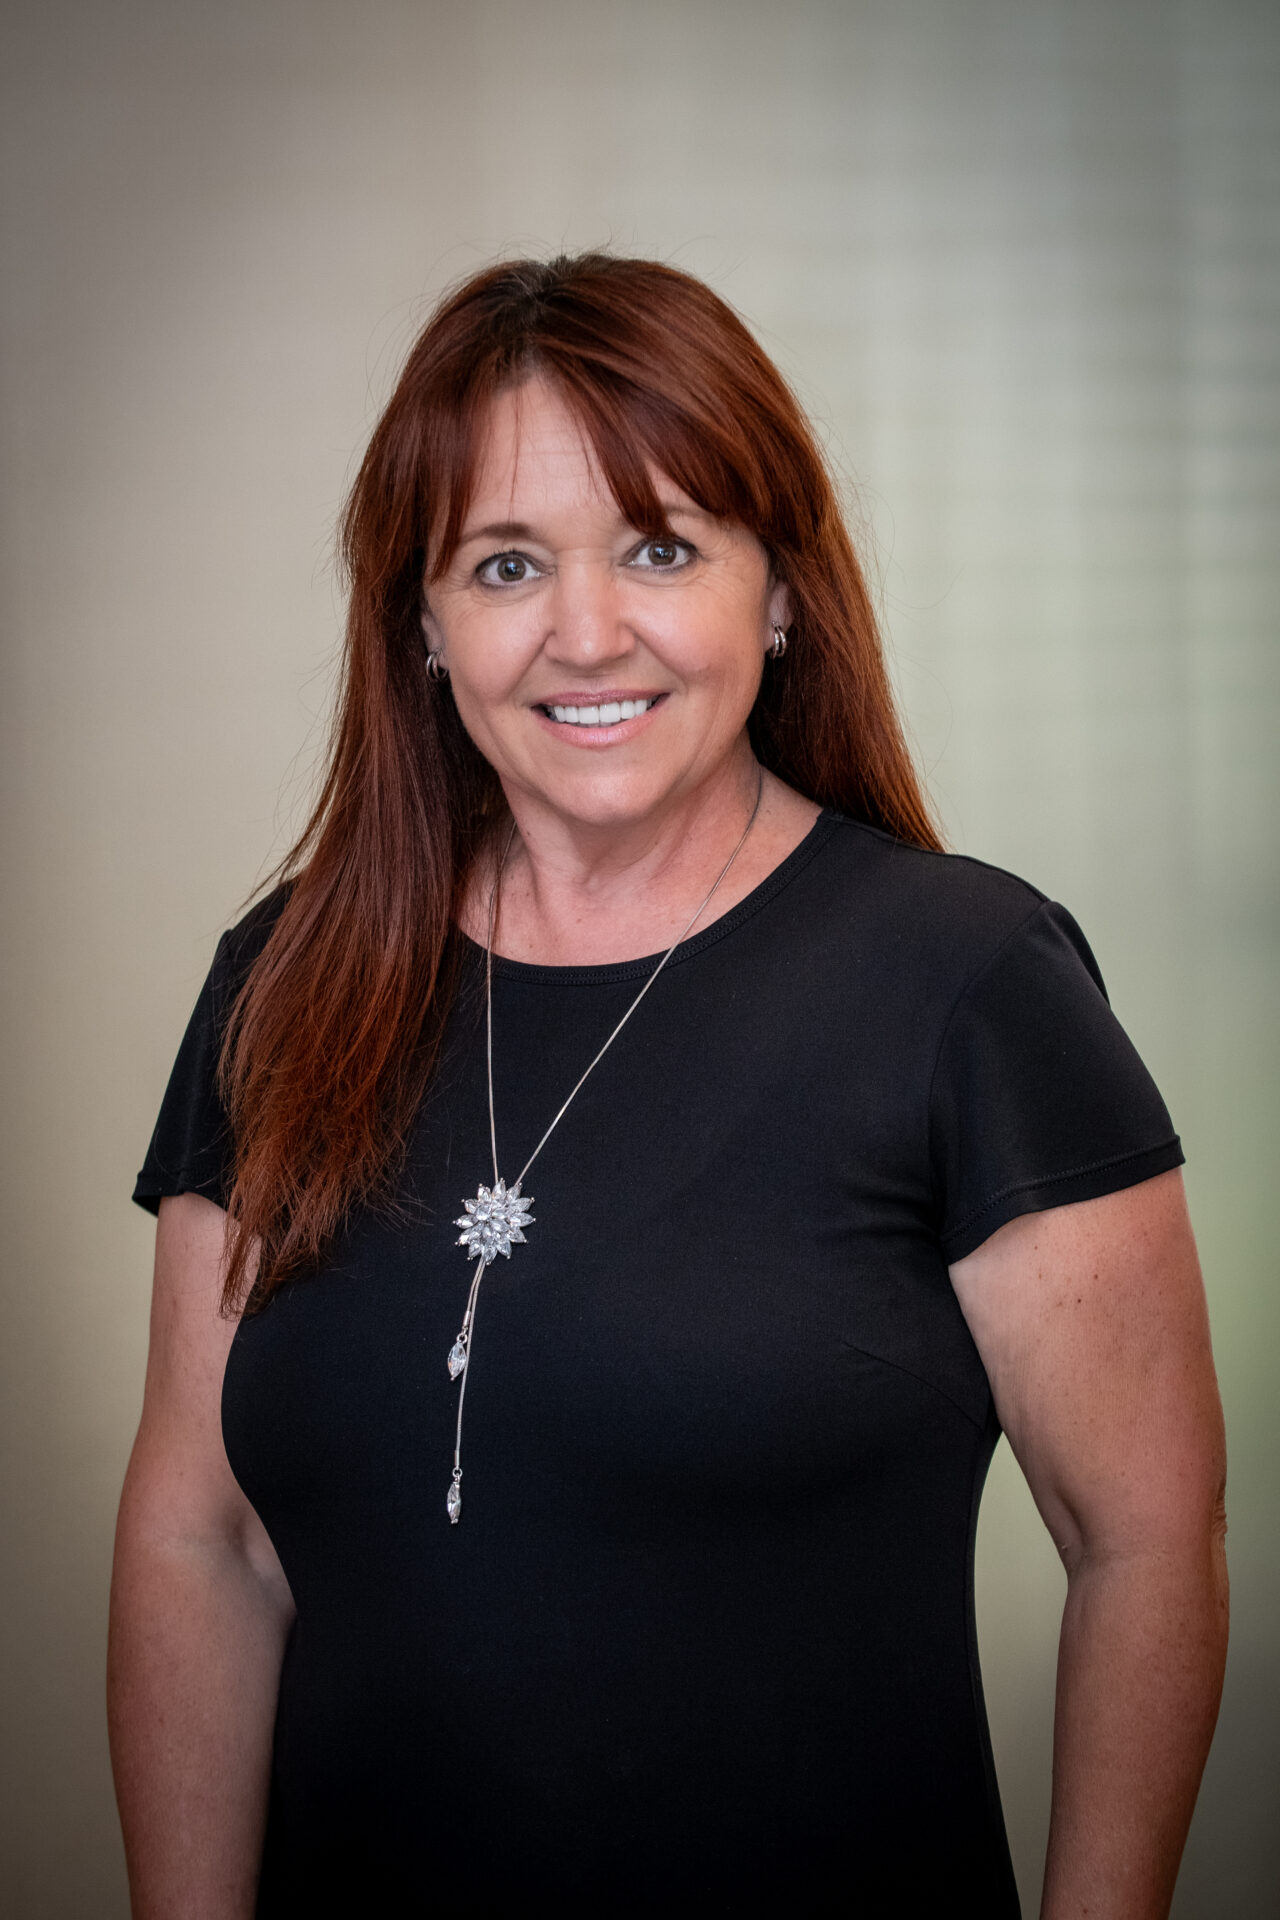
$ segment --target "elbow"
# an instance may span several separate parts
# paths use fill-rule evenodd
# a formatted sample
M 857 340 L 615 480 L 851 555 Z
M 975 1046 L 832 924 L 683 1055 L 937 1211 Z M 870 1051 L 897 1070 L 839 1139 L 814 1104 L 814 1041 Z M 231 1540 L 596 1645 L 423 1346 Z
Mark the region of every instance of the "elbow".
M 213 1490 L 192 1487 L 191 1478 L 135 1453 L 124 1485 L 117 1524 L 111 1594 L 111 1618 L 148 1610 L 156 1593 L 168 1593 L 176 1606 L 200 1606 L 203 1596 L 236 1596 L 234 1604 L 261 1619 L 266 1631 L 284 1636 L 295 1618 L 294 1597 L 268 1534 L 238 1488 L 224 1484 Z
M 1221 1626 L 1224 1650 L 1229 1618 L 1229 1578 L 1226 1545 L 1227 1534 L 1226 1483 L 1224 1464 L 1213 1506 L 1209 1531 L 1209 1555 L 1221 1616 Z
M 1193 1476 L 1146 1485 L 1145 1489 L 1126 1488 L 1126 1497 L 1059 1511 L 1052 1531 L 1070 1586 L 1096 1573 L 1143 1572 L 1144 1578 L 1169 1580 L 1210 1593 L 1225 1612 L 1228 1590 L 1226 1546 L 1227 1524 L 1225 1466 L 1217 1459 Z

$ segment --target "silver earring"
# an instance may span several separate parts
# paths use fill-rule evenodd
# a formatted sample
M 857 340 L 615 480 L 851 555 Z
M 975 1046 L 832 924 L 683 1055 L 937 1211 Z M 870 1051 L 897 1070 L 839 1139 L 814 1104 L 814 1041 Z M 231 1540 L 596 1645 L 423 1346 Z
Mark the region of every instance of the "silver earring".
M 427 654 L 427 671 L 430 678 L 441 683 L 449 677 L 449 669 L 444 661 L 442 652 L 439 648 L 429 650 Z
M 776 661 L 781 659 L 787 650 L 788 642 L 788 637 L 782 626 L 774 625 L 772 629 L 773 637 L 772 643 L 768 651 L 770 658 Z

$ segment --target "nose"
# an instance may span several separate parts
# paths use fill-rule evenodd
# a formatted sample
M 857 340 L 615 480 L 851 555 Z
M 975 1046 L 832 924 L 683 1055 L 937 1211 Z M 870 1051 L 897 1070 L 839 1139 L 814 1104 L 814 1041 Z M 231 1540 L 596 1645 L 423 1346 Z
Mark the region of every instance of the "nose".
M 623 617 L 620 594 L 610 566 L 592 559 L 561 566 L 548 605 L 551 623 L 543 648 L 548 658 L 563 664 L 595 669 L 634 651 L 635 638 Z

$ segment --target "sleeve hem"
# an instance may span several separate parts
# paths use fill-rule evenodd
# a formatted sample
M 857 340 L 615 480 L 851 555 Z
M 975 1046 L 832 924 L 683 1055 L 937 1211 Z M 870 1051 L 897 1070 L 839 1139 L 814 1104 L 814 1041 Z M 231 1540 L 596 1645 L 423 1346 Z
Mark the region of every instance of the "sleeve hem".
M 193 1170 L 182 1170 L 161 1180 L 144 1173 L 139 1175 L 131 1196 L 133 1202 L 154 1216 L 158 1216 L 160 1199 L 185 1193 L 194 1192 L 210 1200 L 225 1211 L 227 1196 L 217 1181 L 199 1177 Z
M 1185 1159 L 1179 1138 L 1175 1134 L 1160 1145 L 1095 1162 L 1060 1174 L 1017 1184 L 994 1195 L 982 1207 L 939 1238 L 947 1263 L 959 1260 L 975 1250 L 1000 1227 L 1022 1215 L 1098 1197 L 1130 1187 L 1183 1164 Z

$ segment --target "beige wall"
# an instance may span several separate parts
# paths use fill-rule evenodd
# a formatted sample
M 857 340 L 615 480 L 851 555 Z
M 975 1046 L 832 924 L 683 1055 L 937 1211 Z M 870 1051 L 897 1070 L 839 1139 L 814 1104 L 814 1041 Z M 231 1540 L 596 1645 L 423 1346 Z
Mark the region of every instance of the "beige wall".
M 336 504 L 414 325 L 444 282 L 497 253 L 600 242 L 671 258 L 704 274 L 745 312 L 789 371 L 858 485 L 906 703 L 954 841 L 1056 892 L 1079 916 L 1185 1135 L 1230 1423 L 1237 1630 L 1225 1705 L 1176 1909 L 1181 1916 L 1263 1915 L 1280 1900 L 1277 1830 L 1276 1265 L 1271 1212 L 1276 1111 L 1277 502 L 1280 497 L 1279 14 L 1260 0 L 794 0 L 560 0 L 230 0 L 16 1 L 6 10 L 4 383 L 5 1305 L 0 1341 L 9 1508 L 4 1521 L 6 1708 L 0 1905 L 30 1917 L 125 1913 L 102 1721 L 101 1672 L 112 1513 L 138 1407 L 146 1337 L 151 1228 L 127 1199 L 182 1025 L 220 929 L 299 819 L 329 694 L 339 613 L 327 552 Z M 982 1521 L 980 1603 L 990 1702 L 1016 1856 L 1030 1910 L 1046 1808 L 1058 1567 L 1003 1448 Z

